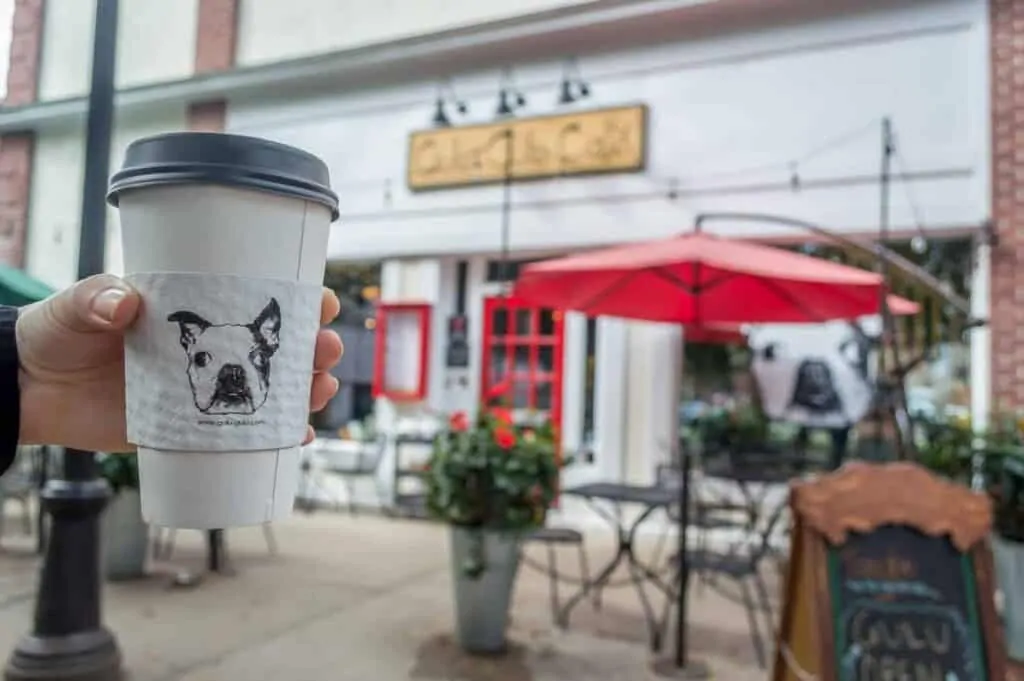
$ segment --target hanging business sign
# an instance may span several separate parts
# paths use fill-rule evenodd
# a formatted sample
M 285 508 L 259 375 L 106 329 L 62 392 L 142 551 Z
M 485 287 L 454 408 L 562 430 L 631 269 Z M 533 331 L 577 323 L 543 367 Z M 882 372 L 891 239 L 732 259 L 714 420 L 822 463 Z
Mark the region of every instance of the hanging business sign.
M 646 160 L 647 106 L 638 105 L 531 118 L 515 119 L 484 125 L 433 129 L 413 133 L 410 137 L 408 155 L 408 187 L 414 191 L 496 183 L 504 180 L 507 172 L 512 180 L 527 180 L 553 177 L 642 171 Z M 506 163 L 510 151 L 512 163 Z
M 470 351 L 468 337 L 468 317 L 464 315 L 454 315 L 449 317 L 448 322 L 446 357 L 446 367 L 452 369 L 464 369 L 470 367 Z

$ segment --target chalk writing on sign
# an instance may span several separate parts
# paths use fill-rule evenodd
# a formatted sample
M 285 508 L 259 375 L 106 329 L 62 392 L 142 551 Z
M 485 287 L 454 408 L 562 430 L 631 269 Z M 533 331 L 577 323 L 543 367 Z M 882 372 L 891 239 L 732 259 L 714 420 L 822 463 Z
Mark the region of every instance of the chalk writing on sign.
M 912 605 L 862 602 L 851 606 L 843 616 L 848 629 L 849 646 L 843 658 L 844 678 L 853 681 L 945 681 L 949 678 L 959 678 L 958 670 L 962 670 L 973 680 L 977 671 L 973 660 L 968 656 L 963 660 L 961 651 L 970 650 L 967 625 L 955 609 L 941 606 Z
M 867 533 L 854 533 L 832 554 L 833 602 L 836 630 L 836 649 L 841 681 L 984 681 L 986 675 L 971 610 L 971 583 L 967 581 L 964 558 L 946 537 L 928 536 L 905 526 L 890 525 L 877 528 Z

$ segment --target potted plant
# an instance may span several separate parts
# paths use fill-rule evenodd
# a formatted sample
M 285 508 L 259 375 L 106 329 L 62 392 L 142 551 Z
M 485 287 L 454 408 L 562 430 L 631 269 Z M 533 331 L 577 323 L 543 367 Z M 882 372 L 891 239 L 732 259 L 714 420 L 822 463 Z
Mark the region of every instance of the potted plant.
M 1021 446 L 1021 428 L 1016 418 L 996 417 L 990 430 L 980 437 L 984 464 L 980 471 L 985 488 L 993 503 L 993 530 L 992 543 L 997 585 L 1002 594 L 1005 635 L 1008 655 L 1013 659 L 1024 660 L 1024 609 L 1015 604 L 1024 603 L 1024 450 Z M 955 419 L 945 423 L 924 423 L 924 440 L 918 448 L 918 461 L 936 473 L 961 484 L 970 485 L 974 474 L 974 457 L 978 436 L 973 430 L 969 421 Z
M 144 576 L 148 544 L 148 527 L 142 519 L 137 457 L 134 453 L 99 454 L 98 463 L 101 475 L 112 489 L 112 496 L 103 514 L 102 522 L 103 556 L 104 573 L 108 579 L 117 580 L 132 579 Z
M 1001 472 L 996 483 L 989 486 L 994 506 L 994 536 L 992 541 L 997 584 L 1002 594 L 1004 625 L 1008 656 L 1016 660 L 1024 660 L 1024 608 L 1020 607 L 1024 600 L 1024 450 L 1016 447 L 999 449 L 998 456 Z
M 508 409 L 482 409 L 474 424 L 464 413 L 456 413 L 450 419 L 447 428 L 439 434 L 425 471 L 428 510 L 432 516 L 449 524 L 451 528 L 451 556 L 458 642 L 467 652 L 485 654 L 501 653 L 506 647 L 506 632 L 513 586 L 518 567 L 520 538 L 523 534 L 543 525 L 547 509 L 555 496 L 559 465 L 554 433 L 548 422 L 525 427 L 514 425 Z

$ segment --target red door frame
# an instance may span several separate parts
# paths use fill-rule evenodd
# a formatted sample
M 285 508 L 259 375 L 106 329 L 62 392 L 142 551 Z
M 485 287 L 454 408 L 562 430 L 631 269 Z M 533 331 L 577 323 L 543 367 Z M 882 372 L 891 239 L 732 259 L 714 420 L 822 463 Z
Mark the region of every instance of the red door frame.
M 536 390 L 538 383 L 551 383 L 551 407 L 549 411 L 551 422 L 559 442 L 561 437 L 564 330 L 564 314 L 558 310 L 551 310 L 553 327 L 551 334 L 541 335 L 539 324 L 542 309 L 511 296 L 494 296 L 485 298 L 483 304 L 483 334 L 481 388 L 481 394 L 485 399 L 491 390 L 491 368 L 492 348 L 496 346 L 504 347 L 506 365 L 504 375 L 513 383 L 525 379 L 528 389 L 528 408 L 534 408 L 536 401 Z M 496 336 L 494 332 L 494 311 L 504 308 L 509 311 L 505 336 Z M 516 334 L 515 312 L 519 310 L 530 310 L 530 331 L 524 335 Z M 516 372 L 513 365 L 516 347 L 528 347 L 528 368 L 526 373 Z M 538 368 L 539 351 L 541 347 L 552 347 L 552 371 L 542 373 Z

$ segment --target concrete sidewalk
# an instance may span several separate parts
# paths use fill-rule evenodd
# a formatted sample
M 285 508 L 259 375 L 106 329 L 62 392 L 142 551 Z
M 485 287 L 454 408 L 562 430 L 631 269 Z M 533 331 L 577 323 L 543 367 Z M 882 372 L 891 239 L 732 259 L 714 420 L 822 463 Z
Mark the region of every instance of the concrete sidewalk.
M 298 516 L 274 528 L 281 553 L 271 557 L 259 529 L 232 531 L 228 537 L 236 576 L 210 576 L 192 589 L 171 588 L 169 567 L 159 566 L 155 575 L 139 582 L 106 585 L 104 617 L 122 645 L 130 678 L 136 681 L 295 681 L 391 679 L 420 679 L 428 681 L 603 681 L 652 678 L 645 628 L 636 594 L 630 587 L 607 590 L 600 613 L 584 602 L 575 612 L 568 632 L 558 631 L 551 623 L 547 577 L 524 566 L 517 584 L 511 637 L 515 644 L 510 654 L 499 659 L 473 659 L 461 654 L 452 640 L 452 600 L 445 528 L 431 523 L 393 520 L 371 516 L 350 517 L 323 512 L 310 516 Z M 743 610 L 707 590 L 691 598 L 690 629 L 693 653 L 710 663 L 716 678 L 743 681 L 765 678 L 766 672 L 756 668 Z M 0 554 L 0 654 L 6 655 L 30 625 L 37 561 L 26 556 L 31 545 L 6 539 Z M 200 533 L 180 532 L 174 557 L 175 565 L 199 570 L 203 557 Z M 586 541 L 593 571 L 610 557 L 613 547 L 606 533 L 592 532 Z M 559 569 L 573 571 L 577 564 L 574 551 L 559 554 Z M 544 551 L 533 548 L 528 554 L 544 561 Z M 562 586 L 563 601 L 571 591 L 571 586 Z

